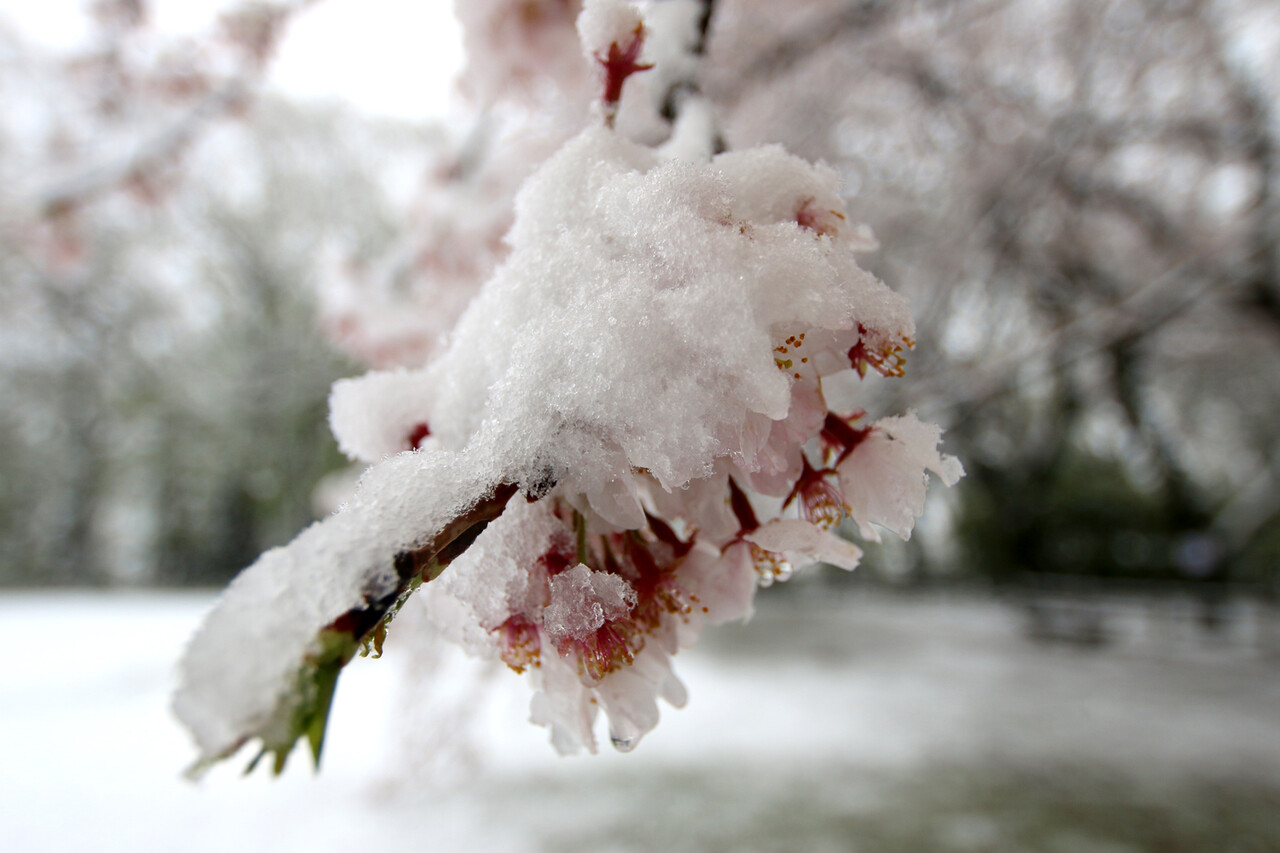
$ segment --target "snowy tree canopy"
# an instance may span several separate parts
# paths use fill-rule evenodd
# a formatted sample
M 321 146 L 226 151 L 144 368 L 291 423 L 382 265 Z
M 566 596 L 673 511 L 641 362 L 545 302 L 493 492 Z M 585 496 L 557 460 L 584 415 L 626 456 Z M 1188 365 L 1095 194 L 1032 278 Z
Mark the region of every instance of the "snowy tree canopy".
M 475 653 L 498 658 L 533 680 L 533 721 L 549 727 L 558 751 L 595 750 L 595 718 L 603 708 L 613 744 L 627 750 L 658 723 L 657 697 L 679 707 L 685 694 L 669 660 L 707 625 L 747 616 L 756 589 L 818 560 L 853 569 L 862 552 L 831 529 L 847 515 L 865 540 L 879 540 L 875 524 L 907 538 L 922 507 L 929 470 L 949 485 L 962 475 L 959 461 L 939 453 L 940 430 L 909 415 L 874 420 L 828 409 L 823 378 L 850 370 L 898 375 L 915 333 L 908 304 L 854 261 L 868 234 L 848 222 L 835 174 L 772 145 L 716 154 L 721 143 L 695 83 L 705 4 L 672 0 L 654 6 L 661 26 L 647 30 L 639 8 L 620 0 L 596 0 L 578 18 L 585 74 L 596 73 L 586 127 L 534 170 L 516 195 L 507 254 L 429 361 L 337 383 L 331 398 L 331 425 L 345 452 L 372 465 L 343 509 L 257 561 L 234 581 L 187 649 L 174 710 L 196 737 L 203 766 L 258 738 L 280 767 L 297 739 L 307 736 L 317 757 L 338 672 L 363 644 L 380 648 L 389 621 L 413 592 L 443 632 Z M 675 128 L 660 146 L 627 124 L 629 80 L 652 75 L 650 112 L 671 111 Z M 547 38 L 548 67 L 567 67 L 559 41 Z

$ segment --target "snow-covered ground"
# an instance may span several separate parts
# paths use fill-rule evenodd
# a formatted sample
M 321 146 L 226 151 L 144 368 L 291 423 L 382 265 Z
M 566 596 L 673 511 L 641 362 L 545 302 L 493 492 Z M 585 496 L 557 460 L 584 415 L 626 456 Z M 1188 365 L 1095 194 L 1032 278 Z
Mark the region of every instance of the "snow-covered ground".
M 528 689 L 519 678 L 446 655 L 428 667 L 396 657 L 357 661 L 341 680 L 321 775 L 313 775 L 300 751 L 282 779 L 238 775 L 247 755 L 191 785 L 179 773 L 195 752 L 167 711 L 174 659 L 212 598 L 200 595 L 9 594 L 0 597 L 0 640 L 9 651 L 0 685 L 0 849 L 16 851 L 339 851 L 462 850 L 1265 851 L 1280 850 L 1280 663 L 1248 644 L 1200 640 L 1123 642 L 1095 651 L 1027 640 L 1020 612 L 994 602 L 866 596 L 825 599 L 799 595 L 767 596 L 753 623 L 709 631 L 703 646 L 676 659 L 692 699 L 683 711 L 664 709 L 664 721 L 633 754 L 561 759 L 547 745 L 544 731 L 526 724 Z M 403 676 L 417 666 L 419 686 L 406 688 Z

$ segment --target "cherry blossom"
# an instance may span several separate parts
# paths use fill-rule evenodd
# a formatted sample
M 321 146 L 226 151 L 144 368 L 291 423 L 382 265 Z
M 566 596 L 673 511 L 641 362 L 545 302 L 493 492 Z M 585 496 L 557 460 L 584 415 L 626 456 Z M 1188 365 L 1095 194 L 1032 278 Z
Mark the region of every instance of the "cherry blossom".
M 836 532 L 847 516 L 865 540 L 878 541 L 877 524 L 906 538 L 922 508 L 929 470 L 950 485 L 962 474 L 958 461 L 939 452 L 940 430 L 909 415 L 863 425 L 829 411 L 823 379 L 853 370 L 897 375 L 915 330 L 906 301 L 856 264 L 866 233 L 849 225 L 834 173 L 770 146 L 712 154 L 715 144 L 656 148 L 630 139 L 614 122 L 622 80 L 636 71 L 646 30 L 636 8 L 619 0 L 597 0 L 579 18 L 585 57 L 602 67 L 596 117 L 527 179 L 515 200 L 508 255 L 461 315 L 442 349 L 422 367 L 376 372 L 335 385 L 330 422 L 344 452 L 371 465 L 348 506 L 250 567 L 237 579 L 189 649 L 175 706 L 211 762 L 257 737 L 281 766 L 295 740 L 305 735 L 318 755 L 336 675 L 363 642 L 378 649 L 400 607 L 423 608 L 440 631 L 475 654 L 500 660 L 533 682 L 532 720 L 548 727 L 558 751 L 596 750 L 595 720 L 603 712 L 613 745 L 628 751 L 658 723 L 658 698 L 678 707 L 686 697 L 671 660 L 709 625 L 749 616 L 756 591 L 820 560 L 852 570 L 862 551 Z

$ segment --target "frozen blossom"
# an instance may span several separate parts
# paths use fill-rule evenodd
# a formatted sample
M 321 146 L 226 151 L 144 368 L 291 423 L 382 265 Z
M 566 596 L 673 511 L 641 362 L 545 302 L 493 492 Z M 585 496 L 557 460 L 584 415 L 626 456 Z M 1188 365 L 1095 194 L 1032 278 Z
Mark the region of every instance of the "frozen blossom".
M 587 497 L 591 509 L 628 528 L 644 524 L 635 472 L 641 469 L 668 491 L 710 474 L 716 459 L 731 456 L 742 471 L 753 473 L 799 463 L 799 444 L 788 430 L 806 420 L 811 434 L 822 421 L 816 398 L 792 412 L 793 385 L 816 391 L 819 370 L 841 367 L 842 352 L 867 335 L 900 347 L 912 330 L 906 303 L 861 269 L 836 234 L 817 234 L 797 224 L 797 212 L 819 195 L 837 205 L 828 176 L 775 147 L 723 154 L 706 164 L 671 161 L 598 126 L 571 141 L 530 180 L 516 201 L 517 220 L 510 234 L 511 256 L 462 316 L 450 346 L 424 369 L 372 374 L 336 386 L 331 419 L 343 448 L 369 462 L 406 447 L 403 439 L 420 423 L 428 423 L 435 446 L 456 450 L 481 443 L 493 447 L 494 478 L 527 483 L 547 478 Z
M 595 719 L 603 711 L 613 745 L 628 750 L 658 723 L 658 697 L 678 707 L 686 697 L 670 660 L 708 625 L 749 616 L 755 591 L 819 560 L 852 570 L 862 551 L 835 531 L 848 516 L 864 539 L 878 540 L 877 524 L 905 538 L 922 509 L 929 470 L 950 485 L 962 474 L 958 461 L 939 453 L 940 430 L 909 415 L 872 422 L 830 412 L 822 389 L 824 377 L 851 370 L 897 375 L 914 331 L 907 303 L 855 263 L 868 235 L 848 221 L 834 173 L 771 146 L 700 156 L 645 147 L 616 130 L 608 109 L 535 171 L 518 194 L 506 259 L 465 310 L 441 351 L 423 367 L 376 372 L 334 386 L 330 422 L 344 452 L 372 464 L 348 507 L 262 559 L 238 578 L 188 650 L 176 707 L 210 760 L 257 736 L 280 760 L 294 738 L 323 732 L 322 704 L 358 640 L 380 644 L 388 620 L 421 583 L 425 592 L 412 600 L 447 637 L 532 679 L 532 715 L 562 752 L 596 748 Z M 590 1 L 578 23 L 586 53 L 604 67 L 600 102 L 608 108 L 616 69 L 635 71 L 645 27 L 630 3 Z
M 581 562 L 572 568 L 549 578 L 549 602 L 542 617 L 549 637 L 557 645 L 570 645 L 587 641 L 590 636 L 599 632 L 606 622 L 614 622 L 629 615 L 636 605 L 636 593 L 625 578 L 608 571 L 594 571 Z
M 941 440 L 941 430 L 938 426 L 922 422 L 912 412 L 905 416 L 881 418 L 872 425 L 865 436 L 837 466 L 837 472 L 850 517 L 857 524 L 860 536 L 874 542 L 881 541 L 875 525 L 886 528 L 905 540 L 910 536 L 916 518 L 923 512 L 928 482 L 928 472 L 933 472 L 947 485 L 954 485 L 963 475 L 963 467 L 957 458 L 941 454 L 937 448 Z

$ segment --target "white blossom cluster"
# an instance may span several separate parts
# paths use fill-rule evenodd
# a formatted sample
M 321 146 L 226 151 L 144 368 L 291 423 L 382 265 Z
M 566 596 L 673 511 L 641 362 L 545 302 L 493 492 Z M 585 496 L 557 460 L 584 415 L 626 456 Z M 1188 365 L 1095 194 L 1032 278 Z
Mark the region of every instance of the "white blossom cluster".
M 463 27 L 468 60 L 461 82 L 464 91 L 480 101 L 489 103 L 514 96 L 539 96 L 539 89 L 577 90 L 584 87 L 589 77 L 579 59 L 574 24 L 583 8 L 582 0 L 454 0 L 455 12 Z
M 345 452 L 373 464 L 349 506 L 243 572 L 192 645 L 176 705 L 208 759 L 226 754 L 254 735 L 272 748 L 287 739 L 307 696 L 291 673 L 321 653 L 316 636 L 393 597 L 405 582 L 403 554 L 419 548 L 494 494 L 511 494 L 500 514 L 438 578 L 424 571 L 422 601 L 440 630 L 474 652 L 498 658 L 534 679 L 533 721 L 548 726 L 559 751 L 595 750 L 595 719 L 603 709 L 613 744 L 627 750 L 658 722 L 657 697 L 682 705 L 685 691 L 671 671 L 670 657 L 695 641 L 704 626 L 749 615 L 756 588 L 790 576 L 793 566 L 825 561 L 852 570 L 862 552 L 832 529 L 847 516 L 865 539 L 877 540 L 876 524 L 906 538 L 922 508 L 929 470 L 951 484 L 963 473 L 956 459 L 939 454 L 940 430 L 909 415 L 875 420 L 828 410 L 823 377 L 850 370 L 897 374 L 914 330 L 907 303 L 855 263 L 866 234 L 848 224 L 834 173 L 770 146 L 681 160 L 634 142 L 602 120 L 572 139 L 527 181 L 516 200 L 509 256 L 467 308 L 441 352 L 422 368 L 377 372 L 334 386 L 331 425 Z M 588 54 L 610 72 L 633 61 L 642 30 L 629 3 L 588 2 L 581 27 Z

